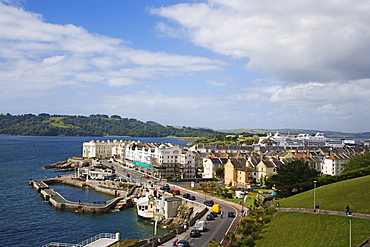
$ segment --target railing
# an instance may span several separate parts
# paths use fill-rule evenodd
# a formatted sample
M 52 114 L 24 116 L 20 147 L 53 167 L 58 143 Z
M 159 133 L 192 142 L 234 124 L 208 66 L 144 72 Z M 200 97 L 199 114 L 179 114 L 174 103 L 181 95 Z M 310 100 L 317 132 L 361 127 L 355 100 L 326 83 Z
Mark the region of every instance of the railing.
M 77 247 L 81 246 L 85 246 L 97 240 L 102 238 L 109 239 L 116 239 L 116 234 L 108 233 L 101 233 L 97 235 L 81 242 L 76 245 Z
M 82 247 L 82 246 L 78 244 L 58 243 L 60 242 L 51 242 L 47 244 L 42 246 L 43 247 Z
M 116 234 L 108 233 L 101 233 L 97 235 L 81 242 L 77 244 L 62 243 L 56 242 L 51 242 L 47 244 L 42 246 L 43 247 L 82 247 L 87 245 L 98 240 L 103 238 L 106 239 L 116 239 Z

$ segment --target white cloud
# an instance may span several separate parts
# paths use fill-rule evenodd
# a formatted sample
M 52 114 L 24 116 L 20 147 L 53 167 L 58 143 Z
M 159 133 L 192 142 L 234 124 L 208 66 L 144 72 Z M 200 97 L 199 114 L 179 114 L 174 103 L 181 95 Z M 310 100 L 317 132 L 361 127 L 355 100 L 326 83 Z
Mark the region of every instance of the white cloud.
M 210 85 L 219 87 L 223 87 L 227 85 L 226 82 L 213 80 L 208 80 L 206 81 L 205 82 L 205 83 Z
M 207 71 L 220 70 L 227 63 L 202 57 L 177 55 L 163 52 L 153 52 L 142 50 L 136 50 L 126 46 L 127 42 L 120 39 L 90 33 L 83 28 L 71 24 L 65 25 L 52 24 L 44 22 L 39 14 L 28 12 L 19 7 L 7 5 L 0 1 L 0 60 L 3 65 L 0 69 L 0 78 L 2 82 L 1 97 L 11 97 L 15 94 L 9 93 L 16 90 L 18 95 L 34 91 L 45 92 L 57 86 L 74 84 L 97 83 L 115 87 L 146 83 L 165 77 L 182 76 Z
M 334 104 L 346 104 L 350 102 L 367 104 L 370 100 L 368 96 L 370 92 L 370 80 L 358 80 L 360 81 L 340 82 L 335 82 L 325 83 L 313 82 L 305 84 L 289 85 L 282 87 L 275 88 L 275 92 L 271 95 L 271 101 L 288 105 L 318 105 L 325 104 L 325 102 L 330 102 Z
M 370 1 L 352 1 L 348 0 L 336 1 L 303 0 L 299 1 L 281 0 L 276 1 L 262 0 L 209 0 L 202 3 L 182 4 L 152 9 L 152 13 L 168 18 L 167 26 L 162 22 L 159 29 L 173 37 L 184 37 L 178 34 L 186 32 L 187 38 L 196 45 L 204 47 L 214 52 L 238 58 L 243 57 L 250 58 L 247 69 L 260 71 L 274 76 L 279 80 L 302 82 L 316 81 L 357 80 L 369 77 L 370 55 L 370 17 L 369 13 L 370 7 Z
M 187 42 L 167 43 L 171 50 L 180 48 L 182 54 L 194 54 L 200 52 L 214 58 L 223 58 L 228 62 L 196 56 L 171 54 L 164 52 L 152 52 L 148 49 L 160 50 L 150 42 L 143 42 L 145 49 L 132 49 L 128 41 L 92 33 L 81 27 L 46 23 L 39 14 L 28 12 L 21 8 L 4 4 L 0 1 L 0 104 L 5 113 L 15 108 L 20 115 L 26 112 L 43 112 L 88 115 L 94 113 L 117 114 L 142 120 L 153 120 L 164 124 L 209 127 L 216 129 L 249 128 L 309 128 L 354 131 L 367 131 L 370 84 L 369 29 L 368 2 L 302 0 L 298 2 L 283 0 L 208 0 L 151 9 L 152 13 L 165 17 L 168 21 L 157 24 L 159 34 L 181 39 L 187 38 L 196 45 L 210 50 L 194 48 Z M 159 36 L 158 42 L 170 40 Z M 256 71 L 261 73 L 250 73 L 247 69 Z M 143 33 L 149 30 L 136 30 Z

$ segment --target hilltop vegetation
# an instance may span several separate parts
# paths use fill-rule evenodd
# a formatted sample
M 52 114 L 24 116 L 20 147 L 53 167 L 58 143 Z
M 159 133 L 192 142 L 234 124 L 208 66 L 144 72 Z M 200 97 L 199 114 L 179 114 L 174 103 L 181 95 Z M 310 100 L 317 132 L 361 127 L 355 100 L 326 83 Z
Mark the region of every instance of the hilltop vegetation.
M 164 126 L 160 124 L 150 121 L 146 123 L 130 118 L 122 118 L 117 115 L 110 116 L 101 114 L 85 116 L 51 115 L 43 113 L 38 115 L 28 114 L 15 116 L 10 114 L 0 115 L 0 134 L 13 135 L 49 136 L 124 136 L 147 137 L 165 137 L 169 136 L 184 137 L 206 136 L 212 134 L 219 134 L 212 129 L 200 128 Z

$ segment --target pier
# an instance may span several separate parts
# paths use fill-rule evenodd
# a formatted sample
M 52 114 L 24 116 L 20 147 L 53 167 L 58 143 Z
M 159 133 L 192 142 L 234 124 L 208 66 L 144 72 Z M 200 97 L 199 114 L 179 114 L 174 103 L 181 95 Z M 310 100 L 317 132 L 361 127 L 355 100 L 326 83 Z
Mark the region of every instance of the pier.
M 56 209 L 60 210 L 64 210 L 73 211 L 79 213 L 90 213 L 94 214 L 99 213 L 107 213 L 111 212 L 115 210 L 120 210 L 134 206 L 134 200 L 139 192 L 139 188 L 137 186 L 133 186 L 130 191 L 118 191 L 113 188 L 109 189 L 107 188 L 103 188 L 96 184 L 92 183 L 84 182 L 72 179 L 69 177 L 57 177 L 57 178 L 37 180 L 33 180 L 29 182 L 29 185 L 35 190 L 40 193 L 41 197 Z M 104 202 L 87 203 L 73 202 L 69 201 L 57 192 L 49 187 L 49 185 L 58 183 L 63 184 L 68 184 L 73 186 L 82 187 L 87 186 L 99 192 L 110 194 L 116 197 L 112 199 Z

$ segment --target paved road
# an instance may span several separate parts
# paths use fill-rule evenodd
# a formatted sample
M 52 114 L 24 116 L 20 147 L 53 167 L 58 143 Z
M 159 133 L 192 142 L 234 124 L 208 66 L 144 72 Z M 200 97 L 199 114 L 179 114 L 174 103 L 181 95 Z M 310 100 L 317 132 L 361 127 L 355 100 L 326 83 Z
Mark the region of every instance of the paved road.
M 101 163 L 106 166 L 110 167 L 113 166 L 116 171 L 116 174 L 120 177 L 125 179 L 130 182 L 141 183 L 148 183 L 149 181 L 154 182 L 157 180 L 144 178 L 140 172 L 134 170 L 127 167 L 123 167 L 123 166 L 115 162 L 112 162 L 112 163 L 107 160 L 101 160 Z M 126 175 L 128 174 L 129 176 Z
M 190 230 L 195 228 L 190 226 L 187 232 L 177 235 L 173 240 L 177 238 L 179 240 L 183 239 L 188 240 L 191 246 L 202 247 L 207 245 L 211 241 L 215 239 L 216 240 L 224 245 L 226 243 L 221 241 L 229 229 L 233 229 L 235 230 L 237 223 L 240 219 L 240 206 L 237 204 L 229 202 L 213 197 L 207 196 L 206 199 L 212 199 L 216 203 L 220 204 L 221 208 L 224 213 L 222 219 L 220 216 L 216 217 L 214 221 L 207 221 L 208 226 L 208 230 L 202 234 L 199 238 L 190 238 Z M 203 204 L 205 199 L 204 194 L 190 190 L 181 187 L 176 182 L 176 185 L 170 183 L 171 188 L 180 189 L 181 194 L 188 192 L 196 197 L 196 201 Z M 227 212 L 231 212 L 230 211 L 234 212 L 238 217 L 232 218 L 227 217 Z M 171 240 L 168 242 L 161 245 L 162 246 L 172 246 Z M 201 220 L 206 220 L 206 215 Z M 209 208 L 209 212 L 211 212 L 211 208 Z
M 206 198 L 204 194 L 190 190 L 180 186 L 189 186 L 189 183 L 172 183 L 168 182 L 172 190 L 173 189 L 180 189 L 181 194 L 188 193 L 196 197 L 196 201 L 203 204 L 206 199 L 211 199 L 216 203 L 220 204 L 221 208 L 223 212 L 223 219 L 219 216 L 212 221 L 207 221 L 208 226 L 208 230 L 202 234 L 199 238 L 190 238 L 190 231 L 195 228 L 191 225 L 187 231 L 176 236 L 173 240 L 177 238 L 179 240 L 183 239 L 188 240 L 191 246 L 202 247 L 206 246 L 209 242 L 215 239 L 216 240 L 224 245 L 227 243 L 222 241 L 223 237 L 230 229 L 235 230 L 238 223 L 241 217 L 241 213 L 240 212 L 241 206 L 237 204 L 219 199 L 220 198 L 211 197 L 207 195 Z M 111 163 L 103 159 L 102 162 L 105 165 L 114 167 L 119 176 L 133 182 L 146 183 L 150 182 L 163 184 L 165 182 L 161 182 L 155 179 L 149 179 L 142 177 L 142 173 L 129 168 L 125 167 L 114 162 Z M 227 212 L 231 212 L 231 211 L 235 213 L 236 217 L 232 218 L 227 217 Z M 172 240 L 162 244 L 161 246 L 172 246 Z M 201 220 L 206 220 L 206 213 Z M 129 179 L 127 178 L 126 174 L 129 174 Z M 209 212 L 211 212 L 211 208 L 209 208 Z

